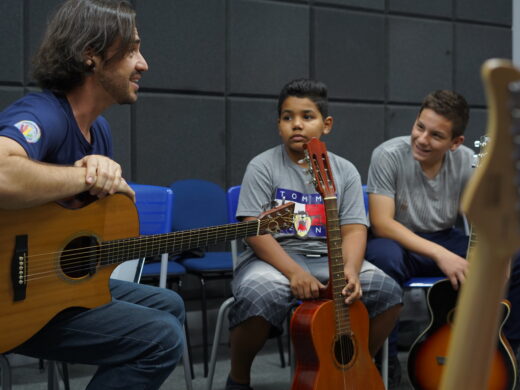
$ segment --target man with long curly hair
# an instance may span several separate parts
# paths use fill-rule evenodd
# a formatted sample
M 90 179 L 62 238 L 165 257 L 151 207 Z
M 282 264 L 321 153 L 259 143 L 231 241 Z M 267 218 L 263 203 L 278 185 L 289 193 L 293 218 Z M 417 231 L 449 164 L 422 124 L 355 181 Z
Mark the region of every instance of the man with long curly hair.
M 109 124 L 100 114 L 112 104 L 129 104 L 136 101 L 141 76 L 149 68 L 140 51 L 140 41 L 135 22 L 135 10 L 124 0 L 68 0 L 60 6 L 50 23 L 34 62 L 34 76 L 42 88 L 42 92 L 31 93 L 17 101 L 0 113 L 0 207 L 6 209 L 26 208 L 77 196 L 100 198 L 119 192 L 134 198 L 134 193 L 123 178 L 120 165 L 112 159 L 112 142 Z M 182 328 L 185 314 L 182 299 L 174 291 L 120 281 L 110 280 L 112 302 L 92 309 L 70 308 L 58 314 L 35 335 L 14 350 L 18 353 L 46 359 L 97 365 L 99 367 L 87 389 L 158 389 L 181 358 L 183 347 Z

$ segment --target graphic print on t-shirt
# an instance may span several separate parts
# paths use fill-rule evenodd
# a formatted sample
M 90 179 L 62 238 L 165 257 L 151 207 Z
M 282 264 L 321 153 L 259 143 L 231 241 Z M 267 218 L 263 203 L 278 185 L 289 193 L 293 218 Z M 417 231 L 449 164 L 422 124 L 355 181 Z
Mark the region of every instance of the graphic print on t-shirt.
M 295 216 L 294 221 L 294 227 L 283 231 L 282 233 L 296 235 L 299 237 L 315 237 L 326 238 L 326 216 L 322 197 L 317 193 L 308 194 L 281 188 L 277 188 L 275 195 L 275 202 L 279 205 L 284 202 L 295 202 L 294 212 Z

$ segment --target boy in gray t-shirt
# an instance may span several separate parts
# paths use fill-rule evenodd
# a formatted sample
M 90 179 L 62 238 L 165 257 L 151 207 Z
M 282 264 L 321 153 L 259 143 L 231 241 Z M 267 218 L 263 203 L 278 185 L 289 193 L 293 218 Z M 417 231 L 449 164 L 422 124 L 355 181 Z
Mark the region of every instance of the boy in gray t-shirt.
M 296 202 L 296 222 L 294 228 L 276 235 L 258 236 L 247 240 L 248 248 L 241 254 L 232 285 L 235 302 L 230 312 L 231 370 L 226 386 L 227 390 L 250 389 L 250 369 L 255 356 L 262 347 L 272 330 L 279 332 L 288 312 L 298 299 L 318 298 L 329 277 L 328 270 L 325 217 L 323 200 L 311 184 L 306 164 L 301 161 L 304 156 L 303 145 L 313 137 L 319 138 L 331 131 L 333 119 L 327 113 L 327 90 L 323 83 L 302 79 L 292 81 L 283 88 L 279 98 L 278 111 L 278 128 L 283 144 L 261 153 L 249 163 L 242 183 L 237 215 L 245 220 L 255 218 L 266 205 L 288 201 Z M 369 346 L 372 355 L 379 349 L 395 324 L 402 302 L 402 291 L 395 281 L 376 267 L 363 260 L 366 241 L 366 218 L 359 173 L 351 163 L 332 153 L 328 153 L 336 183 L 339 217 L 341 228 L 345 283 L 344 294 L 346 304 L 361 298 L 367 307 L 371 321 Z
M 366 259 L 381 268 L 401 285 L 413 276 L 446 276 L 455 289 L 464 282 L 468 269 L 468 263 L 465 259 L 468 246 L 468 236 L 454 227 L 459 210 L 460 199 L 465 186 L 472 173 L 473 151 L 462 145 L 464 138 L 463 134 L 469 118 L 469 109 L 464 97 L 454 92 L 440 89 L 428 95 L 424 100 L 412 129 L 411 136 L 399 137 L 386 141 L 373 151 L 368 177 L 367 190 L 369 197 L 370 230 L 366 253 Z M 520 261 L 513 268 L 508 298 L 512 303 L 512 313 L 503 330 L 515 350 L 520 342 L 519 294 Z M 390 356 L 394 355 L 392 345 L 395 334 L 391 339 Z

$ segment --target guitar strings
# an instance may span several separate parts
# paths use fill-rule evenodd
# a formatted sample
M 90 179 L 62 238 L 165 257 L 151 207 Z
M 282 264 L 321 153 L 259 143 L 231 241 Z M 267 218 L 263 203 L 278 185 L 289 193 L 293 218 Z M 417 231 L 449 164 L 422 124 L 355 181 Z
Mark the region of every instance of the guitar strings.
M 97 258 L 95 256 L 105 254 L 109 257 L 105 260 L 101 259 L 100 265 L 106 265 L 116 263 L 123 257 L 127 257 L 127 259 L 138 258 L 139 254 L 132 255 L 136 250 L 140 251 L 152 251 L 156 250 L 162 253 L 165 253 L 169 252 L 166 247 L 179 247 L 171 253 L 182 251 L 185 244 L 195 241 L 211 241 L 220 236 L 217 234 L 205 234 L 201 233 L 197 239 L 193 239 L 184 234 L 173 237 L 165 237 L 161 235 L 137 237 L 135 240 L 129 239 L 124 239 L 116 245 L 112 242 L 104 242 L 97 245 L 62 251 L 61 262 L 67 262 L 67 271 L 72 272 L 84 269 L 89 269 L 84 260 Z M 48 271 L 54 274 L 54 268 L 51 263 L 51 268 L 43 268 L 38 266 L 44 265 L 44 267 L 50 263 L 46 260 L 53 259 L 61 252 L 50 252 L 52 253 L 28 256 L 29 260 L 29 272 L 28 277 L 35 276 L 40 276 Z M 256 228 L 253 230 L 246 228 L 232 230 L 237 234 L 256 231 Z M 165 246 L 164 252 L 160 249 Z M 104 253 L 105 248 L 109 251 Z
M 265 230 L 268 225 L 274 221 L 253 220 L 245 222 L 191 230 L 155 235 L 140 236 L 132 238 L 108 241 L 95 245 L 67 250 L 27 256 L 29 264 L 29 273 L 25 276 L 28 281 L 42 278 L 49 274 L 54 274 L 56 268 L 54 262 L 49 264 L 49 260 L 54 260 L 60 253 L 62 259 L 68 257 L 67 272 L 71 273 L 91 269 L 91 264 L 85 264 L 84 260 L 93 259 L 98 255 L 106 254 L 111 257 L 105 260 L 101 259 L 100 265 L 105 265 L 119 263 L 130 259 L 143 257 L 133 252 L 137 250 L 153 251 L 157 250 L 156 254 L 165 253 L 177 253 L 190 248 L 204 246 L 221 237 L 226 241 L 230 232 L 235 234 L 232 239 L 240 238 L 246 233 L 256 233 L 259 221 L 261 230 Z M 293 217 L 281 217 L 286 222 L 291 222 Z M 185 246 L 187 244 L 192 243 L 196 240 L 197 244 Z M 174 247 L 172 252 L 165 247 Z M 120 257 L 126 254 L 125 258 Z M 165 249 L 161 250 L 164 245 Z M 203 245 L 198 241 L 202 241 Z

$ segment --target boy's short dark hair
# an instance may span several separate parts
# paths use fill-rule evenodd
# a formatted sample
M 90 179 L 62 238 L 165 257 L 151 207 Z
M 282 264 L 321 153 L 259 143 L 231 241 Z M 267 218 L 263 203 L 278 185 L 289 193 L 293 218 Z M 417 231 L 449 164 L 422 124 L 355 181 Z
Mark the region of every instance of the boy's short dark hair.
M 281 109 L 284 102 L 290 96 L 301 98 L 307 98 L 314 102 L 316 105 L 323 118 L 328 117 L 328 94 L 327 87 L 323 82 L 302 78 L 293 80 L 286 84 L 281 90 L 278 101 L 278 116 L 281 116 Z
M 430 109 L 439 115 L 441 115 L 451 121 L 453 125 L 452 132 L 452 139 L 459 136 L 463 135 L 469 119 L 469 107 L 464 97 L 456 92 L 448 90 L 437 90 L 426 96 L 419 111 L 419 115 L 425 109 Z
M 42 88 L 49 89 L 58 93 L 66 93 L 83 83 L 87 73 L 91 72 L 93 65 L 89 66 L 85 64 L 85 52 L 90 49 L 93 55 L 99 55 L 105 63 L 122 58 L 129 50 L 135 38 L 135 11 L 127 0 L 68 0 L 60 6 L 48 26 L 39 50 L 34 59 L 34 65 L 33 76 Z M 118 51 L 110 58 L 106 58 L 107 51 L 115 42 L 119 42 Z

